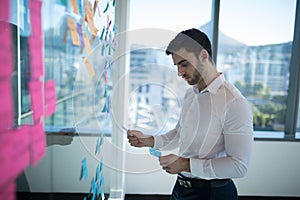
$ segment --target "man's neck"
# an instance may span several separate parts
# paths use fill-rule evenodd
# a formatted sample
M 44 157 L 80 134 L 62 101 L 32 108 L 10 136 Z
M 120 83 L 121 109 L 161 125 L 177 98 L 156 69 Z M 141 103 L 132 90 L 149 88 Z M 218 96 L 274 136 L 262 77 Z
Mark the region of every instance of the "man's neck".
M 216 71 L 212 72 L 210 77 L 206 78 L 206 80 L 203 79 L 199 82 L 197 87 L 199 91 L 200 91 L 204 90 L 207 86 L 217 78 L 221 73 L 220 73 Z

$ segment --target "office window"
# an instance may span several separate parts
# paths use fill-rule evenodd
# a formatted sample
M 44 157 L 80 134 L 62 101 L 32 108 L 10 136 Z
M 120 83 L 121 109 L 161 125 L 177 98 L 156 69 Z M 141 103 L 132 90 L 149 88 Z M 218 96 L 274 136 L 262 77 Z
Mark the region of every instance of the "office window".
M 210 35 L 211 22 L 210 24 L 211 14 L 211 0 L 202 0 L 204 1 L 192 0 L 183 1 L 177 0 L 166 0 L 162 1 L 158 0 L 151 1 L 145 0 L 131 0 L 130 15 L 130 34 L 135 41 L 131 41 L 130 46 L 130 85 L 128 109 L 129 110 L 128 123 L 129 128 L 134 128 L 145 131 L 145 133 L 154 135 L 163 133 L 175 127 L 176 123 L 178 122 L 182 100 L 186 90 L 189 86 L 184 80 L 177 76 L 177 67 L 175 67 L 170 56 L 166 56 L 165 51 L 166 47 L 170 41 L 176 34 L 183 30 L 193 28 L 201 28 Z M 139 38 L 143 39 L 137 40 Z
M 253 108 L 254 114 L 254 126 L 256 137 L 283 137 L 285 125 L 285 116 L 287 105 L 287 95 L 288 86 L 290 61 L 294 29 L 296 0 L 288 0 L 283 2 L 279 0 L 265 0 L 261 1 L 255 0 L 247 0 L 243 1 L 233 0 L 222 0 L 220 3 L 219 28 L 219 36 L 217 64 L 218 69 L 223 72 L 228 80 L 238 87 L 250 102 Z

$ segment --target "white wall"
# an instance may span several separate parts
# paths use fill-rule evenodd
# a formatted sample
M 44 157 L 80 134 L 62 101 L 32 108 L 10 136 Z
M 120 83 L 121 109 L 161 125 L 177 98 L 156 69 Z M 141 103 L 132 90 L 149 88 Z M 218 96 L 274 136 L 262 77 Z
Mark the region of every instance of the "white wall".
M 252 160 L 247 175 L 243 178 L 235 180 L 238 190 L 240 195 L 251 196 L 300 196 L 300 142 L 264 141 L 255 141 Z M 157 169 L 156 171 L 147 173 L 138 173 L 140 174 L 127 173 L 125 179 L 125 192 L 128 194 L 170 194 L 175 180 L 175 176 L 170 175 L 161 170 Z M 145 159 L 141 160 L 131 160 L 128 162 L 138 164 L 145 167 L 145 168 L 158 163 L 158 161 L 154 159 L 149 159 L 147 162 Z
M 253 196 L 300 196 L 300 142 L 266 141 L 255 141 L 252 160 L 247 175 L 243 178 L 235 180 L 240 195 Z M 98 162 L 93 153 L 95 149 L 96 141 L 97 137 L 74 137 L 72 144 L 67 146 L 54 146 L 48 147 L 47 153 L 38 166 L 27 169 L 26 174 L 32 192 L 89 192 L 91 178 L 94 174 Z M 136 148 L 130 147 L 127 143 L 126 150 L 125 177 L 124 189 L 126 194 L 170 194 L 175 180 L 176 176 L 167 174 L 160 168 L 157 158 L 150 155 L 147 148 Z M 114 147 L 111 143 L 110 139 L 106 139 L 100 153 L 104 157 L 105 191 L 109 193 L 111 175 L 118 167 L 111 165 L 113 158 L 109 155 Z M 79 181 L 82 157 L 86 157 L 90 175 L 87 181 Z
M 82 136 L 78 137 L 74 137 L 72 143 L 66 146 L 56 145 L 47 147 L 46 155 L 44 157 L 38 165 L 29 167 L 25 172 L 31 192 L 52 192 L 89 193 L 92 177 L 95 177 L 96 168 L 102 157 L 106 163 L 110 163 L 113 158 L 109 155 L 112 150 L 112 146 L 110 144 L 111 140 L 106 138 L 101 148 L 100 154 L 95 155 L 95 150 L 97 141 L 97 137 L 85 137 Z M 110 188 L 110 174 L 112 173 L 112 169 L 106 164 L 103 169 L 105 185 L 105 192 L 109 192 Z M 81 164 L 84 157 L 87 159 L 88 176 L 87 180 L 80 180 Z

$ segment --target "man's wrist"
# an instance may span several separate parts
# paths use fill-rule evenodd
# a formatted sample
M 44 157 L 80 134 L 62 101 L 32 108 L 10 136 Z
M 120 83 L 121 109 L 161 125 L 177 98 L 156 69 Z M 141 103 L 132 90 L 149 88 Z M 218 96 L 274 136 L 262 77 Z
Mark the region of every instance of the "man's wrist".
M 184 162 L 183 171 L 190 172 L 191 172 L 190 167 L 190 159 L 188 158 L 183 158 L 184 160 L 183 164 Z
M 150 147 L 152 147 L 153 149 L 154 145 L 154 137 L 152 136 L 151 135 L 148 139 L 147 137 L 148 141 L 147 146 Z

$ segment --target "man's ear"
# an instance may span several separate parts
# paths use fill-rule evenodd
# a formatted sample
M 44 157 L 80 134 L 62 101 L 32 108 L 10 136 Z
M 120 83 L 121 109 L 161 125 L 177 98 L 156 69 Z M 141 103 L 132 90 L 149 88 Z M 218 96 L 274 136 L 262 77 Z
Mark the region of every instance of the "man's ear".
M 204 49 L 202 49 L 199 54 L 199 60 L 203 63 L 208 61 L 209 60 L 209 56 L 208 52 Z

